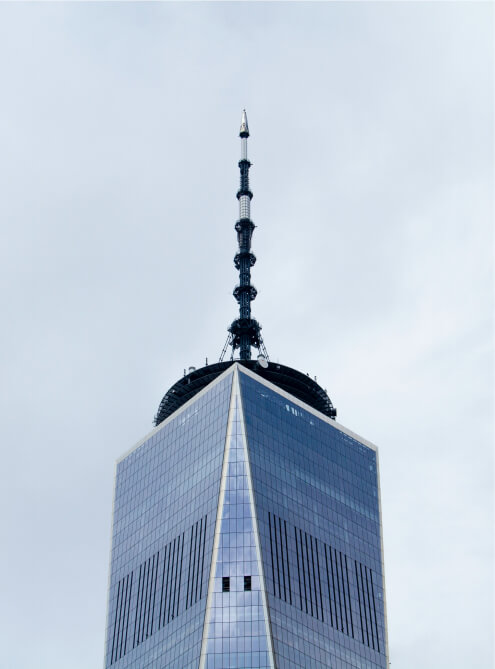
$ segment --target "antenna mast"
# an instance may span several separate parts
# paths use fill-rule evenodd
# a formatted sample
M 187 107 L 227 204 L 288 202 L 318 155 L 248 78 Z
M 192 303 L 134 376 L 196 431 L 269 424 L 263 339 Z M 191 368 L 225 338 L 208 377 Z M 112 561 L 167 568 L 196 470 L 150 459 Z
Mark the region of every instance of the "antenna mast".
M 256 263 L 256 257 L 251 251 L 251 240 L 255 226 L 250 217 L 250 203 L 253 195 L 249 187 L 249 169 L 251 164 L 247 156 L 247 140 L 249 136 L 249 131 L 246 110 L 242 114 L 241 125 L 239 135 L 241 139 L 241 159 L 238 164 L 240 169 L 240 186 L 237 196 L 239 203 L 239 219 L 235 225 L 239 249 L 234 259 L 234 264 L 239 273 L 239 284 L 235 287 L 233 294 L 239 305 L 239 318 L 233 321 L 229 329 L 229 334 L 220 359 L 222 361 L 228 346 L 232 347 L 231 359 L 233 359 L 235 350 L 239 349 L 239 360 L 251 360 L 251 346 L 255 347 L 268 359 L 267 352 L 261 334 L 261 326 L 255 319 L 251 318 L 251 302 L 257 297 L 257 290 L 251 283 L 251 267 Z

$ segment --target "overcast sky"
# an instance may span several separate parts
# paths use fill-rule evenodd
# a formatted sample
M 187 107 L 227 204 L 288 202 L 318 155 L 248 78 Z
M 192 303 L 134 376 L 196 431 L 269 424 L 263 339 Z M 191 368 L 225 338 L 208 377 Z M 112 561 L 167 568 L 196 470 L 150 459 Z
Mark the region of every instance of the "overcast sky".
M 246 106 L 251 131 L 253 247 L 258 259 L 252 275 L 259 292 L 254 306 L 271 359 L 316 375 L 338 409 L 339 422 L 379 445 L 380 456 L 390 657 L 394 669 L 485 669 L 492 667 L 493 583 L 493 281 L 493 4 L 400 3 L 0 4 L 1 448 L 0 666 L 4 669 L 90 669 L 103 663 L 114 461 L 149 431 L 161 397 L 187 367 L 217 360 L 237 308 L 233 298 L 240 114 Z

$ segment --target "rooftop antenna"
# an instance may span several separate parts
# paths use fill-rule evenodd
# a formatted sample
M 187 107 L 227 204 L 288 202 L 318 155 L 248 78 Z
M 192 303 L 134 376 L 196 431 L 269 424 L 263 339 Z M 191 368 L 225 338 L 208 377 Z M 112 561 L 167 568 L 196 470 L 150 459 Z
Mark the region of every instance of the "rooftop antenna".
M 251 346 L 258 349 L 259 353 L 268 361 L 268 355 L 261 334 L 261 326 L 255 319 L 251 318 L 251 302 L 257 297 L 257 290 L 251 283 L 251 269 L 256 261 L 256 257 L 251 251 L 251 240 L 255 226 L 250 217 L 250 204 L 253 194 L 249 188 L 249 169 L 251 164 L 247 156 L 247 140 L 250 135 L 246 111 L 243 110 L 239 135 L 241 139 L 241 159 L 238 164 L 240 169 L 240 186 L 237 196 L 239 203 L 239 219 L 235 225 L 238 243 L 238 251 L 234 259 L 234 264 L 239 273 L 239 284 L 235 287 L 233 294 L 239 305 L 239 318 L 233 321 L 228 330 L 229 334 L 220 357 L 222 362 L 229 345 L 232 349 L 231 359 L 234 359 L 234 352 L 239 349 L 239 360 L 251 360 Z

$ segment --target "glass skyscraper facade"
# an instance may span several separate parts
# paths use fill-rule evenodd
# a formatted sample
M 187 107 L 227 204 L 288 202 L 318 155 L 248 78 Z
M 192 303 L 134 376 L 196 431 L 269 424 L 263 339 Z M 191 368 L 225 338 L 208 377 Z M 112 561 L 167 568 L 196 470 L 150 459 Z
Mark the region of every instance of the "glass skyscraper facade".
M 245 668 L 282 669 L 387 669 L 388 662 L 377 448 L 296 396 L 239 362 L 223 363 L 224 370 L 169 414 L 155 430 L 117 463 L 105 657 L 105 667 L 144 669 L 241 669 Z

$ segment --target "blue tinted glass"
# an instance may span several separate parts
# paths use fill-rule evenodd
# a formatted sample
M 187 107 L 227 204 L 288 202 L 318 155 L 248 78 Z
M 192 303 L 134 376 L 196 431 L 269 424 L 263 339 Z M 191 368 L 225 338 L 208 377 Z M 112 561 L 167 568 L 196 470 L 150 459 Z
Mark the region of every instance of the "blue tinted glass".
M 299 667 L 304 668 L 349 667 L 386 668 L 384 602 L 376 452 L 327 421 L 318 418 L 245 374 L 240 373 L 241 392 L 267 592 L 276 663 L 279 669 Z
M 256 550 L 254 514 L 250 499 L 245 448 L 240 425 L 240 416 L 237 407 L 237 398 L 234 398 L 235 404 L 231 426 L 226 475 L 219 533 L 217 560 L 214 569 L 214 594 L 211 600 L 207 639 L 206 669 L 249 667 L 267 669 L 271 667 L 260 578 L 261 572 Z
M 137 669 L 198 668 L 204 629 L 206 633 L 205 668 L 270 667 L 270 648 L 274 649 L 277 669 L 298 668 L 385 669 L 385 620 L 376 452 L 329 421 L 322 419 L 241 372 L 242 413 L 237 403 L 226 442 L 232 375 L 228 375 L 155 431 L 117 465 L 106 656 L 106 667 Z M 217 562 L 213 567 L 213 593 L 208 591 L 225 444 L 229 445 L 225 484 L 219 521 Z M 247 444 L 242 439 L 241 416 L 244 415 Z M 248 478 L 252 475 L 253 507 Z M 205 628 L 207 594 L 210 607 Z
M 137 669 L 198 667 L 200 654 L 208 583 L 231 390 L 231 374 L 156 430 L 147 440 L 117 464 L 107 634 L 106 667 Z

